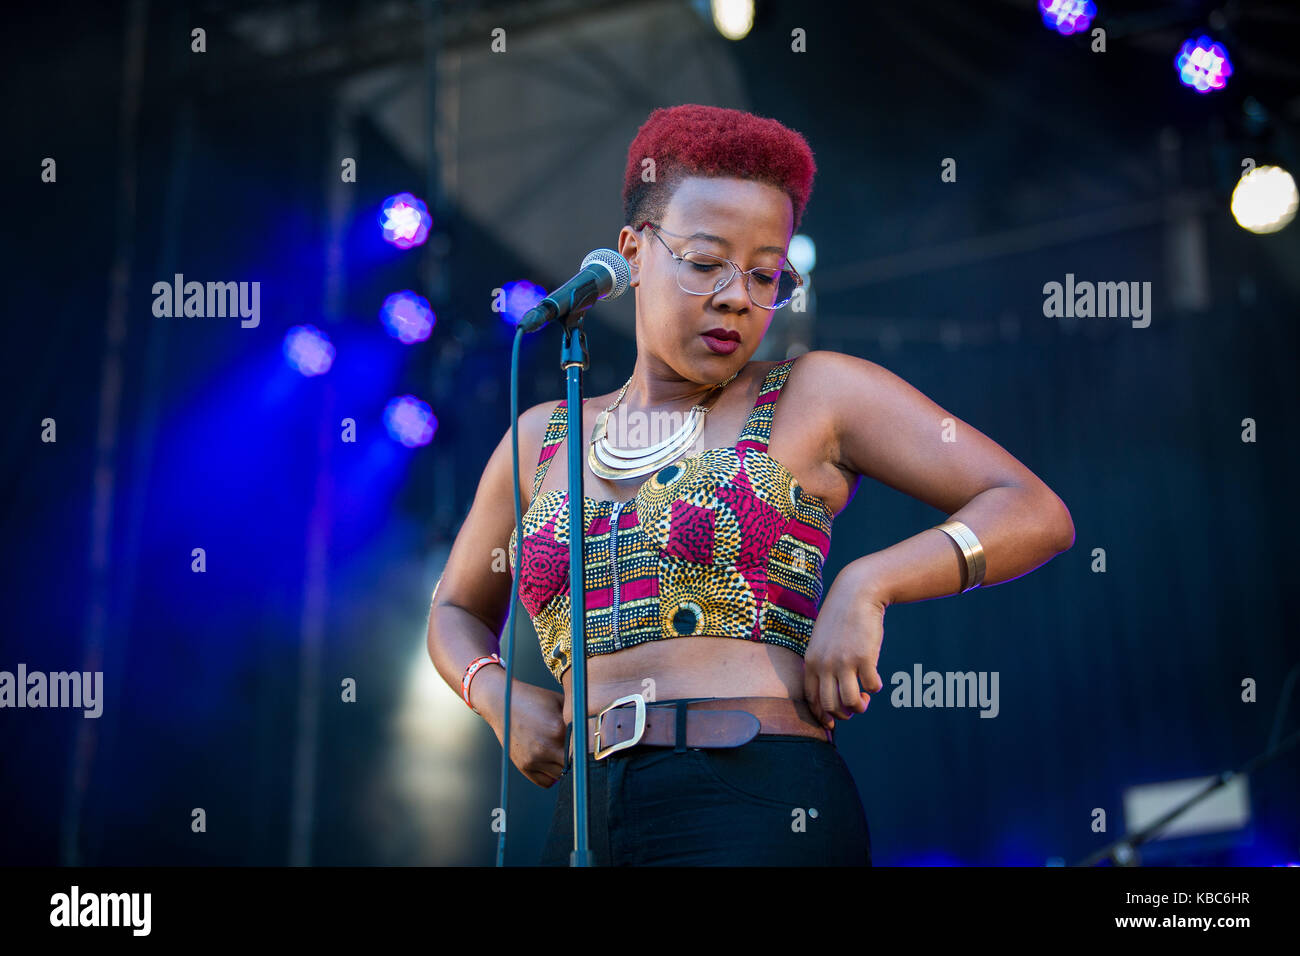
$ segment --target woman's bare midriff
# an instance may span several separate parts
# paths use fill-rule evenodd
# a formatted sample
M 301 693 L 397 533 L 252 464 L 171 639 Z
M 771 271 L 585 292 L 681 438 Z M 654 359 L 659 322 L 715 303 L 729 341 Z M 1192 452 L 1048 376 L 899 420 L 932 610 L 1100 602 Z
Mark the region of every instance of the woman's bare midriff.
M 588 657 L 588 715 L 594 715 L 620 697 L 640 693 L 658 700 L 695 697 L 782 697 L 796 699 L 803 698 L 803 660 L 797 653 L 781 646 L 723 637 L 677 637 L 634 646 L 609 654 Z M 572 723 L 572 667 L 562 673 L 565 724 Z

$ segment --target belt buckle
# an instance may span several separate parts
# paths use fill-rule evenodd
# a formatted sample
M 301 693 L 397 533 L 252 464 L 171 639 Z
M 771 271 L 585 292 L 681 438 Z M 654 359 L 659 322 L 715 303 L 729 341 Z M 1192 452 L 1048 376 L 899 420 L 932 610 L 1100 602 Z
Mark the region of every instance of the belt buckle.
M 594 756 L 596 760 L 600 760 L 612 753 L 635 745 L 640 742 L 644 732 L 646 720 L 646 700 L 642 694 L 635 693 L 618 699 L 598 713 L 597 719 Z M 633 737 L 601 750 L 601 725 L 604 715 L 611 710 L 629 703 L 634 703 L 636 708 Z

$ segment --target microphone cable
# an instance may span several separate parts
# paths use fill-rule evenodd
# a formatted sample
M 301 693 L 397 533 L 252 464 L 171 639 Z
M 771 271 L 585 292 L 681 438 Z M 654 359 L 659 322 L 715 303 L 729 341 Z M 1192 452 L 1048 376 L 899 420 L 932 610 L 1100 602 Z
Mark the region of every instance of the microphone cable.
M 503 867 L 508 823 L 508 802 L 510 755 L 510 723 L 515 637 L 515 615 L 521 572 L 523 528 L 518 431 L 519 407 L 518 385 L 520 346 L 526 331 L 517 325 L 512 348 L 510 386 L 513 495 L 516 534 L 514 570 L 506 628 L 507 637 L 505 659 L 506 685 L 504 703 L 504 727 L 502 742 L 501 778 L 499 804 L 502 815 L 502 824 L 498 833 L 496 866 Z

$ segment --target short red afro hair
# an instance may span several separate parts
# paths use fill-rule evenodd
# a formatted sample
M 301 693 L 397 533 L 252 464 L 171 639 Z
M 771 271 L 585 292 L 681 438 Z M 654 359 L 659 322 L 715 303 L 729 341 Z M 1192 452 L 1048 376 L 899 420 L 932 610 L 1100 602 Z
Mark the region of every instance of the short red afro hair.
M 690 104 L 654 110 L 638 131 L 628 150 L 623 196 L 626 223 L 634 227 L 644 220 L 660 220 L 677 185 L 688 176 L 725 176 L 762 181 L 786 191 L 793 205 L 793 226 L 797 230 L 810 195 L 816 168 L 812 152 L 804 137 L 775 120 L 732 109 Z M 654 159 L 655 182 L 643 182 L 644 160 Z

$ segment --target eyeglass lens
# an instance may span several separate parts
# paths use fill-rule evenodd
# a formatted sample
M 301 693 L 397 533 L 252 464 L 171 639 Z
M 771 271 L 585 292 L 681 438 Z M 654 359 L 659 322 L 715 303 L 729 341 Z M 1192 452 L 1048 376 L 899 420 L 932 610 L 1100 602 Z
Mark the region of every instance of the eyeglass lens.
M 690 252 L 686 254 L 678 265 L 678 283 L 683 290 L 695 294 L 714 294 L 734 278 L 736 269 L 726 260 L 703 253 Z M 760 307 L 775 308 L 789 301 L 796 287 L 795 275 L 786 270 L 766 268 L 756 270 L 746 276 L 748 290 L 751 300 Z

